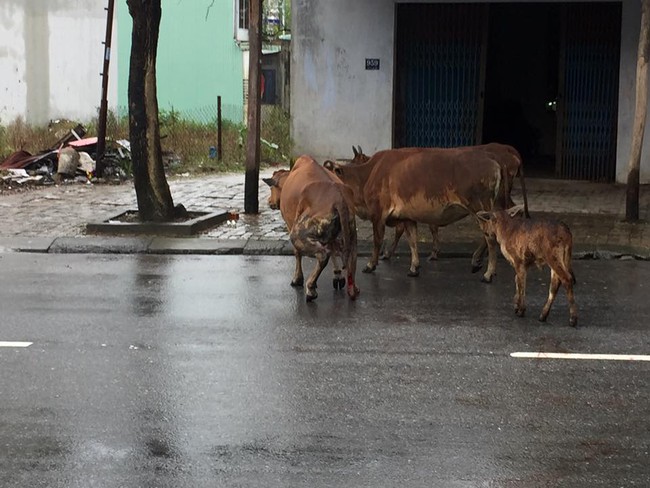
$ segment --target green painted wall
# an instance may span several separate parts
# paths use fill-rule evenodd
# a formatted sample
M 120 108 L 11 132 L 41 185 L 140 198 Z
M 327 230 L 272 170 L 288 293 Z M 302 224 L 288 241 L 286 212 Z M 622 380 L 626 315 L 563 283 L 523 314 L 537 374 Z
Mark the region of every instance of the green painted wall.
M 217 96 L 221 94 L 223 117 L 239 122 L 243 121 L 243 94 L 242 83 L 243 73 L 242 52 L 235 42 L 233 34 L 233 0 L 162 0 L 162 14 L 157 59 L 157 82 L 159 107 L 161 111 L 173 109 L 197 120 L 208 122 L 216 117 Z M 116 5 L 117 11 L 118 105 L 125 114 L 128 103 L 127 97 L 132 22 L 125 0 L 117 0 Z

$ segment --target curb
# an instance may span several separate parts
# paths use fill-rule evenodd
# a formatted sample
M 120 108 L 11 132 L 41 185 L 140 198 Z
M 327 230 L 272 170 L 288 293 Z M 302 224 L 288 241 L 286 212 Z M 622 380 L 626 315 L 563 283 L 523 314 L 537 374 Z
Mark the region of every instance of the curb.
M 290 242 L 286 240 L 222 239 L 203 238 L 145 237 L 141 236 L 127 237 L 116 237 L 86 236 L 82 237 L 35 238 L 21 237 L 0 238 L 0 253 L 7 252 L 66 254 L 149 254 L 244 255 L 293 255 L 293 248 Z M 585 245 L 575 244 L 573 252 L 573 259 L 610 259 L 631 258 L 641 260 L 650 260 L 650 249 L 620 245 Z M 469 258 L 476 248 L 476 242 L 445 242 L 439 254 L 440 258 Z M 372 252 L 372 242 L 361 240 L 358 244 L 358 256 L 370 256 Z M 396 256 L 409 256 L 409 250 L 401 248 L 396 252 Z M 422 251 L 419 256 L 426 257 L 430 253 Z

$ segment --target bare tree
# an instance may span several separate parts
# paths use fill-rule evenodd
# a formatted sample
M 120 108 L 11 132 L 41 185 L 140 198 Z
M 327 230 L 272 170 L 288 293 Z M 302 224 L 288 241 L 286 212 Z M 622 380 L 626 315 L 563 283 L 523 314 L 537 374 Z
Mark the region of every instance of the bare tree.
M 162 159 L 158 113 L 156 74 L 156 61 L 160 22 L 162 13 L 160 0 L 127 0 L 128 9 L 133 21 L 128 90 L 129 118 L 129 133 L 133 166 L 133 173 L 139 216 L 141 221 L 160 222 L 168 221 L 185 212 L 181 204 L 175 209 L 165 174 Z
M 249 45 L 249 76 L 247 125 L 248 123 L 247 140 L 245 186 L 245 214 L 255 214 L 259 212 L 258 192 L 259 188 L 260 151 L 261 94 L 260 92 L 262 28 L 262 0 L 250 0 Z
M 648 60 L 650 56 L 650 0 L 642 0 L 641 10 L 641 28 L 639 40 L 636 82 L 636 101 L 632 145 L 628 168 L 626 199 L 626 221 L 639 221 L 640 164 L 646 120 L 648 97 Z

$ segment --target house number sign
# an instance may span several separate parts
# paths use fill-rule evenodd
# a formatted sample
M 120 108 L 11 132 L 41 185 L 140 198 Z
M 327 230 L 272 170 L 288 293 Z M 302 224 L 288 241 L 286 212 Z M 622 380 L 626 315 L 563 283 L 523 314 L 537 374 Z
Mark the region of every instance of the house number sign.
M 379 70 L 380 68 L 380 59 L 376 58 L 366 58 L 365 61 L 365 69 L 368 70 Z

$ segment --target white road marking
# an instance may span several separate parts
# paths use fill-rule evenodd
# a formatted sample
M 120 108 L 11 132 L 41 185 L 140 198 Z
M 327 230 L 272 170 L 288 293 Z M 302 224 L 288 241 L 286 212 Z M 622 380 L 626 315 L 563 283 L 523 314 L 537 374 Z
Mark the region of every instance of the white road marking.
M 28 347 L 34 343 L 32 342 L 8 341 L 0 341 L 0 347 L 19 347 L 23 348 Z
M 509 355 L 515 358 L 538 359 L 567 359 L 590 360 L 603 360 L 626 361 L 650 361 L 650 355 L 617 354 L 603 354 L 581 353 L 565 353 L 543 352 L 514 352 Z

